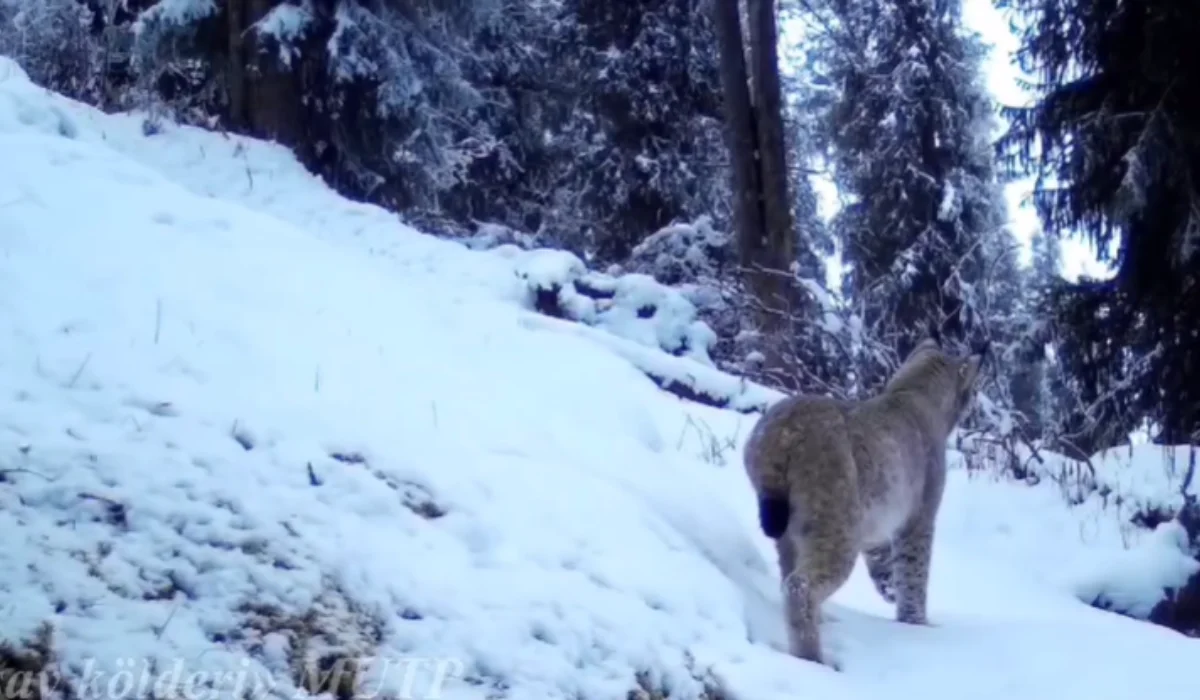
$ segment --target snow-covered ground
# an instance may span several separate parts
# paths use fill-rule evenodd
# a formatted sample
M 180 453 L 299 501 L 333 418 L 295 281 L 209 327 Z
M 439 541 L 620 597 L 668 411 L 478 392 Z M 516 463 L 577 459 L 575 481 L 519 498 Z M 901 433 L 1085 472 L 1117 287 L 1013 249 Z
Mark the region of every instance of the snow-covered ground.
M 635 329 L 627 338 L 529 311 L 530 255 L 511 247 L 484 253 L 419 234 L 382 210 L 341 200 L 277 146 L 174 126 L 145 137 L 139 117 L 104 115 L 32 86 L 13 62 L 0 62 L 0 529 L 0 640 L 20 649 L 48 628 L 55 663 L 78 697 L 296 697 L 304 661 L 328 672 L 330 655 L 358 659 L 359 693 L 387 698 L 617 699 L 638 688 L 676 698 L 817 699 L 896 697 L 996 699 L 1182 697 L 1196 688 L 1200 643 L 1162 628 L 1092 609 L 1079 599 L 1097 571 L 1129 558 L 1119 520 L 1090 500 L 1071 510 L 1050 482 L 1032 488 L 954 470 L 941 516 L 932 579 L 929 628 L 899 625 L 859 568 L 831 605 L 827 636 L 842 673 L 783 655 L 774 554 L 760 533 L 738 456 L 754 416 L 685 403 L 660 391 L 637 367 L 737 387 L 739 382 L 693 360 L 664 355 Z M 1174 561 L 1170 533 L 1155 533 L 1145 559 Z

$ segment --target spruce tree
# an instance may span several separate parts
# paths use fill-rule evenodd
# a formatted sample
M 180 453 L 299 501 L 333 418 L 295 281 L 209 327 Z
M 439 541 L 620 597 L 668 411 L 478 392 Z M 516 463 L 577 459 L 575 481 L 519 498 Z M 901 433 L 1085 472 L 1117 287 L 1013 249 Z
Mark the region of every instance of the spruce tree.
M 1023 437 L 1029 441 L 1045 441 L 1057 433 L 1056 413 L 1050 389 L 1056 368 L 1052 361 L 1053 327 L 1043 312 L 1061 280 L 1061 256 L 1058 241 L 1039 232 L 1032 239 L 1032 263 L 1029 268 L 1022 270 L 1018 304 L 1020 309 L 1022 331 L 1016 344 L 1012 374 L 1012 404 L 1018 413 Z
M 554 237 L 599 265 L 623 261 L 638 242 L 666 225 L 708 214 L 719 229 L 728 225 L 728 187 L 727 164 L 722 155 L 722 115 L 716 39 L 707 5 L 690 0 L 563 0 L 548 58 L 556 67 L 556 81 L 567 98 L 554 123 L 544 124 L 541 135 L 556 146 L 557 156 L 550 169 L 554 174 L 542 225 Z
M 1013 332 L 1014 262 L 1001 189 L 995 177 L 991 144 L 995 110 L 981 76 L 982 44 L 962 28 L 960 0 L 813 0 L 810 21 L 821 45 L 820 69 L 839 94 L 830 111 L 828 134 L 838 188 L 848 200 L 833 220 L 848 270 L 843 289 L 863 315 L 867 334 L 893 350 L 889 358 L 867 353 L 860 363 L 862 389 L 877 389 L 892 367 L 933 326 L 950 343 L 968 347 L 985 338 L 1006 347 Z
M 1195 176 L 1200 150 L 1200 17 L 1192 4 L 1168 0 L 1005 0 L 1023 26 L 1020 58 L 1034 78 L 1035 104 L 1007 112 L 1013 127 L 1001 146 L 1014 173 L 1031 169 L 1038 175 L 1034 201 L 1047 232 L 1056 235 L 1082 233 L 1116 270 L 1110 279 L 1084 279 L 1061 288 L 1047 308 L 1059 326 L 1058 358 L 1082 402 L 1073 421 L 1088 436 L 1081 448 L 1090 451 L 1120 443 L 1144 417 L 1152 422 L 1158 442 L 1177 443 L 1200 440 L 1200 184 Z

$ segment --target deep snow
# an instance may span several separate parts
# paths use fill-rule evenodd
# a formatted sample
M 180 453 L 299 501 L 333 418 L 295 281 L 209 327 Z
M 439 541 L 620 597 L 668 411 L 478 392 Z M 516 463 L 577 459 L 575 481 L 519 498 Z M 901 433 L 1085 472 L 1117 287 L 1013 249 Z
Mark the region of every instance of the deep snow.
M 530 254 L 510 247 L 484 253 L 419 234 L 380 209 L 342 200 L 275 145 L 169 125 L 146 137 L 136 115 L 107 116 L 31 85 L 14 63 L 0 59 L 0 408 L 0 639 L 17 645 L 49 621 L 56 655 L 80 696 L 148 696 L 145 688 L 123 689 L 119 670 L 149 671 L 153 681 L 202 671 L 192 696 L 295 696 L 294 658 L 328 649 L 376 659 L 364 669 L 362 692 L 393 697 L 615 700 L 642 683 L 690 699 L 714 682 L 731 698 L 1085 698 L 1178 697 L 1195 689 L 1200 643 L 1161 628 L 1089 608 L 1078 598 L 1104 569 L 1124 560 L 1129 533 L 1094 499 L 1068 510 L 1057 488 L 999 482 L 955 468 L 938 525 L 928 627 L 899 626 L 860 568 L 830 606 L 826 637 L 844 672 L 806 664 L 782 654 L 775 563 L 759 531 L 738 456 L 754 416 L 689 404 L 658 391 L 637 366 L 739 385 L 698 361 L 661 354 L 640 328 L 627 337 L 537 315 L 527 309 Z M 1141 543 L 1155 561 L 1185 565 L 1161 535 Z

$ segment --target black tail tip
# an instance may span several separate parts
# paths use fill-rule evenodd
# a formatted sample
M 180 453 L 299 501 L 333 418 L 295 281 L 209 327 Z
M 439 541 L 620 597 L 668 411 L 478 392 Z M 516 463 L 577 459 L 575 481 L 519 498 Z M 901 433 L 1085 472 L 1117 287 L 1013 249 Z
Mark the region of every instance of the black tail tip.
M 765 535 L 772 539 L 778 539 L 783 535 L 787 528 L 790 516 L 790 504 L 786 498 L 776 497 L 764 497 L 759 500 L 760 525 Z

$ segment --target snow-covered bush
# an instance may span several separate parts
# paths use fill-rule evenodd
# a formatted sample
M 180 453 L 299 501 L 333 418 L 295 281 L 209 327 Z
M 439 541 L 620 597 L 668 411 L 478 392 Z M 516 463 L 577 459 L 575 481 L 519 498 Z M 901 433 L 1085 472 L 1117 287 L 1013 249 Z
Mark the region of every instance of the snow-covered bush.
M 736 252 L 732 247 L 732 240 L 728 233 L 714 229 L 711 217 L 704 216 L 691 223 L 678 223 L 667 226 L 653 233 L 636 246 L 622 267 L 630 271 L 651 275 L 660 282 L 667 285 L 714 286 L 730 275 L 734 268 Z
M 709 352 L 716 335 L 704 322 L 698 319 L 696 306 L 677 290 L 658 283 L 647 275 L 635 273 L 616 276 L 588 271 L 582 260 L 570 252 L 550 249 L 537 249 L 522 253 L 516 262 L 516 274 L 527 287 L 527 304 L 542 313 L 599 327 L 617 336 L 679 356 L 687 357 L 706 365 L 713 365 Z
M 1200 556 L 1183 524 L 1176 519 L 1159 524 L 1143 541 L 1125 552 L 1125 556 L 1113 560 L 1105 569 L 1094 572 L 1094 577 L 1075 592 L 1081 599 L 1098 608 L 1163 625 L 1193 636 L 1200 636 Z
M 653 233 L 636 246 L 629 257 L 621 266 L 621 270 L 646 275 L 663 284 L 673 286 L 696 307 L 698 316 L 712 329 L 716 337 L 712 351 L 715 363 L 723 369 L 736 372 L 744 355 L 738 357 L 735 344 L 744 323 L 739 315 L 741 287 L 736 278 L 736 252 L 730 235 L 713 227 L 711 218 L 706 216 L 689 223 L 675 223 Z
M 489 249 L 516 260 L 527 305 L 549 316 L 580 322 L 634 342 L 708 365 L 728 379 L 758 387 L 753 393 L 798 390 L 840 397 L 853 396 L 855 375 L 847 370 L 853 353 L 879 351 L 881 343 L 865 337 L 857 314 L 842 305 L 817 281 L 800 277 L 798 270 L 793 284 L 797 298 L 807 298 L 814 310 L 790 320 L 793 332 L 780 340 L 789 377 L 764 376 L 761 365 L 766 341 L 753 325 L 757 316 L 753 298 L 742 283 L 731 236 L 715 228 L 707 216 L 693 222 L 672 224 L 648 236 L 622 265 L 612 265 L 603 273 L 591 270 L 581 258 L 567 251 L 538 247 L 545 239 L 499 226 L 485 226 L 465 242 L 470 248 Z M 643 362 L 634 362 L 664 388 L 690 400 L 722 406 L 761 407 L 764 402 L 744 398 L 744 387 L 731 390 L 728 382 L 719 380 L 697 383 L 696 378 L 652 373 Z
M 1194 636 L 1200 636 L 1200 473 L 1200 447 L 1145 444 L 1108 449 L 1082 462 L 1047 451 L 1035 452 L 1023 444 L 1011 455 L 1021 465 L 1020 470 L 1002 470 L 1006 477 L 1018 476 L 1031 483 L 1045 481 L 1057 484 L 1065 501 L 1074 508 L 1090 508 L 1115 520 L 1128 549 L 1123 556 L 1094 569 L 1075 592 L 1082 601 L 1099 608 L 1157 623 Z M 967 439 L 979 453 L 1001 463 L 1009 455 L 998 455 L 995 443 L 983 447 L 988 438 L 976 435 Z
M 853 392 L 853 375 L 850 371 L 852 353 L 877 346 L 861 337 L 861 327 L 853 310 L 839 304 L 821 282 L 803 275 L 798 264 L 793 271 L 793 289 L 799 312 L 790 320 L 793 331 L 787 338 L 766 339 L 753 326 L 757 316 L 755 300 L 742 281 L 735 241 L 729 233 L 715 229 L 710 217 L 700 217 L 693 222 L 672 224 L 654 233 L 636 247 L 622 269 L 652 276 L 659 282 L 673 286 L 696 307 L 698 316 L 713 330 L 715 337 L 711 353 L 715 364 L 724 371 L 778 387 L 846 397 Z M 763 376 L 760 371 L 765 342 L 780 342 L 783 347 L 777 350 L 788 366 L 789 377 Z
M 462 239 L 462 243 L 475 250 L 485 250 L 494 248 L 504 245 L 513 245 L 525 250 L 536 247 L 537 237 L 502 224 L 491 222 L 485 222 L 477 225 L 475 231 Z
M 475 232 L 459 240 L 470 249 L 487 251 L 512 260 L 525 306 L 547 316 L 576 322 L 633 345 L 616 342 L 610 346 L 668 392 L 690 401 L 755 413 L 778 397 L 772 389 L 749 382 L 720 351 L 741 341 L 737 307 L 729 291 L 736 287 L 721 281 L 729 245 L 728 236 L 714 229 L 706 216 L 691 224 L 673 224 L 649 236 L 625 265 L 611 265 L 603 272 L 590 269 L 583 259 L 570 251 L 547 247 L 547 236 L 526 233 L 497 223 L 477 223 Z M 657 354 L 657 350 L 700 364 L 678 363 Z

